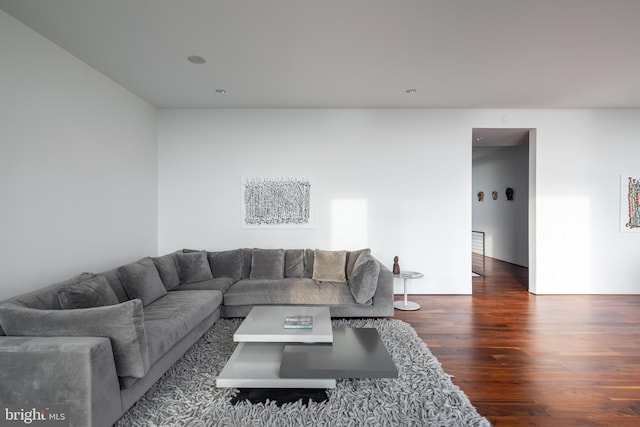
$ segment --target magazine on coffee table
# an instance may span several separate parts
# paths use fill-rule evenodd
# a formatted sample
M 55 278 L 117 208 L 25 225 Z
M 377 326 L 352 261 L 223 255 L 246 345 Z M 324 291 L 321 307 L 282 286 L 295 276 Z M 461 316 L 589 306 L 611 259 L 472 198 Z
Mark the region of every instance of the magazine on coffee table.
M 286 317 L 283 325 L 285 329 L 313 329 L 313 316 L 304 315 L 302 316 L 288 316 Z

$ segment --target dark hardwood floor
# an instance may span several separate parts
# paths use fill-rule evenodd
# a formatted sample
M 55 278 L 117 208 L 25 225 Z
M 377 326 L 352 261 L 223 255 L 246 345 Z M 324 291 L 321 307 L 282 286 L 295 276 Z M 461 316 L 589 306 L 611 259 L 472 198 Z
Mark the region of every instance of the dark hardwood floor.
M 640 295 L 534 295 L 527 292 L 527 269 L 493 259 L 487 259 L 487 275 L 473 279 L 473 295 L 411 295 L 409 299 L 420 304 L 422 309 L 412 312 L 395 311 L 395 317 L 411 324 L 441 363 L 445 371 L 453 376 L 452 381 L 463 390 L 477 409 L 495 426 L 640 426 Z

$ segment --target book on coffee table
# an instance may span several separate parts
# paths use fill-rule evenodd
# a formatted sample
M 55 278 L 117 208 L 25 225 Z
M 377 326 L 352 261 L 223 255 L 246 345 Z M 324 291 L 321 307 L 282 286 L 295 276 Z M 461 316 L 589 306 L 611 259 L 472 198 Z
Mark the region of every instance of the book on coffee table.
M 313 329 L 313 316 L 306 316 L 288 316 L 286 317 L 283 325 L 285 329 Z

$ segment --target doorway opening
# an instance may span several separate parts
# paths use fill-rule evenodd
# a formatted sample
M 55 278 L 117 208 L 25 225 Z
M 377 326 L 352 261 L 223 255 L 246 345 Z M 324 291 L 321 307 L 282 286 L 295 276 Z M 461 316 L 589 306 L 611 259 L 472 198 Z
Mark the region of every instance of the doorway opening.
M 486 275 L 491 273 L 491 269 L 485 269 L 486 259 L 490 258 L 509 263 L 526 269 L 528 278 L 521 280 L 522 287 L 535 294 L 535 164 L 536 130 L 528 128 L 472 128 L 472 274 Z

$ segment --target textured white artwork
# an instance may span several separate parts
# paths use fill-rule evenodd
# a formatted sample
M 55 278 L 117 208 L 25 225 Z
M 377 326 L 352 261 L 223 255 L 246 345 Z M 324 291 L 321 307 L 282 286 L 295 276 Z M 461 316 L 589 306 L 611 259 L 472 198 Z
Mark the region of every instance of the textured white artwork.
M 302 178 L 278 177 L 242 177 L 242 228 L 313 228 L 313 221 L 311 187 L 310 179 Z

